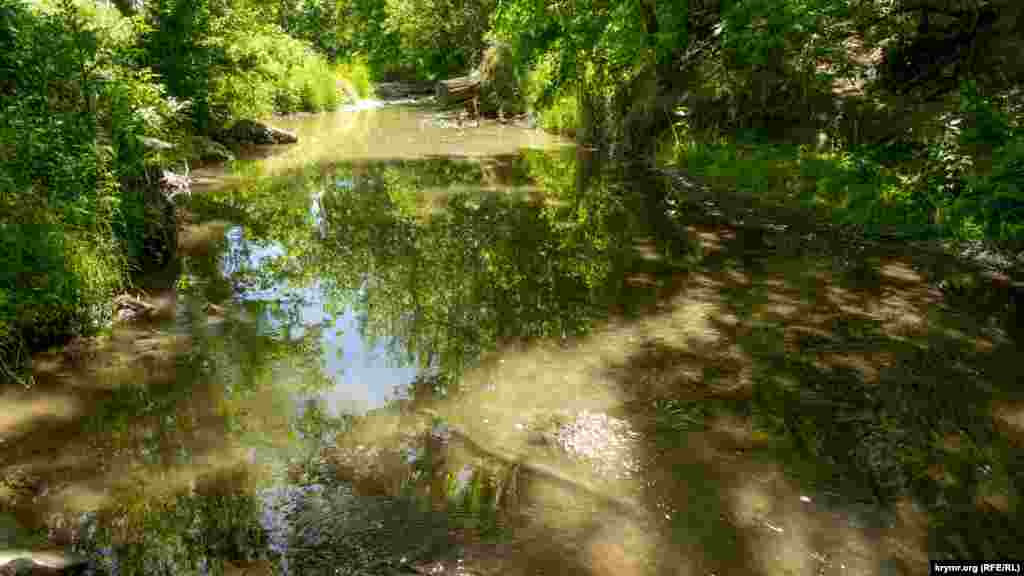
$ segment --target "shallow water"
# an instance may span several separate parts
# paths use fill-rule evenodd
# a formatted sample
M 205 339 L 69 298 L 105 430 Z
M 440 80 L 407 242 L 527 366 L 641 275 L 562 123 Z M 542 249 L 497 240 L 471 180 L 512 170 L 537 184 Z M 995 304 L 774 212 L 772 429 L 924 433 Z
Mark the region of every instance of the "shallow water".
M 1021 367 L 1013 307 L 996 289 L 957 294 L 938 289 L 942 280 L 975 273 L 943 258 L 803 233 L 800 222 L 736 223 L 719 206 L 656 175 L 604 166 L 551 135 L 493 122 L 469 123 L 420 107 L 375 107 L 276 121 L 301 137 L 294 147 L 256 150 L 227 169 L 196 170 L 204 184 L 184 203 L 180 257 L 171 269 L 140 285 L 155 311 L 148 320 L 118 324 L 109 334 L 37 356 L 32 387 L 0 390 L 0 558 L 17 550 L 72 550 L 97 570 L 121 573 L 328 573 L 360 567 L 368 574 L 408 568 L 454 574 L 926 574 L 928 558 L 996 558 L 1013 554 L 1020 539 Z

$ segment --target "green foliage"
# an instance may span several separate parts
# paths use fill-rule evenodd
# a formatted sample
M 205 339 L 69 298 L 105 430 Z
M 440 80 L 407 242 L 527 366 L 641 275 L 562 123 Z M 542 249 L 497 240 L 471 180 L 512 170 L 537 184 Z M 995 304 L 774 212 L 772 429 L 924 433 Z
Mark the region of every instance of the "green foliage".
M 485 35 L 489 29 L 490 17 L 496 6 L 495 0 L 386 0 L 386 27 L 400 39 L 400 50 L 396 55 L 399 63 L 412 68 L 422 77 L 433 79 L 464 74 L 479 63 L 483 51 Z
M 345 9 L 349 3 L 335 0 L 305 0 L 290 9 L 283 19 L 286 33 L 294 37 L 304 40 L 322 54 L 333 60 L 345 49 L 346 32 L 352 33 L 345 29 Z
M 579 126 L 578 100 L 575 86 L 570 84 L 562 87 L 555 95 L 549 96 L 548 87 L 552 83 L 557 64 L 552 52 L 539 59 L 526 76 L 524 91 L 527 103 L 537 115 L 539 125 L 547 131 L 574 136 Z M 551 97 L 550 102 L 544 102 L 546 97 Z
M 138 137 L 145 135 L 166 137 L 179 127 L 177 109 L 148 73 L 130 67 L 133 45 L 140 29 L 138 22 L 123 18 L 111 9 L 81 7 L 69 1 L 33 8 L 13 0 L 0 3 L 0 38 L 5 96 L 0 114 L 0 225 L 5 230 L 0 240 L 4 260 L 0 274 L 0 355 L 22 348 L 16 341 L 24 337 L 30 348 L 50 342 L 66 333 L 91 329 L 109 317 L 106 298 L 126 280 L 127 264 L 143 253 L 147 217 L 144 196 L 131 184 L 142 178 L 149 161 Z
M 499 114 L 512 115 L 519 114 L 523 108 L 523 100 L 516 70 L 513 52 L 507 44 L 495 43 L 488 47 L 484 52 L 482 60 L 478 68 L 481 82 L 480 89 L 480 114 Z
M 962 219 L 961 235 L 977 237 L 979 231 L 983 231 L 986 237 L 1019 245 L 1024 241 L 1024 137 L 1018 136 L 995 151 L 992 171 L 968 178 L 965 195 L 955 201 L 954 209 Z
M 146 5 L 153 25 L 142 38 L 143 53 L 140 55 L 143 63 L 154 69 L 161 77 L 171 94 L 190 103 L 190 114 L 195 125 L 201 132 L 209 131 L 213 126 L 215 114 L 210 99 L 211 81 L 219 76 L 217 64 L 222 57 L 210 42 L 214 30 L 215 10 L 219 7 L 206 0 L 160 0 Z M 189 54 L 188 58 L 182 58 L 181 54 Z
M 227 110 L 230 118 L 250 117 L 254 118 L 265 117 L 274 112 L 285 113 L 299 110 L 317 112 L 336 108 L 340 99 L 333 72 L 323 56 L 316 54 L 308 44 L 290 37 L 271 25 L 261 25 L 252 30 L 242 26 L 226 26 L 226 33 L 222 40 L 230 68 L 213 83 L 213 101 Z
M 151 5 L 152 18 L 156 23 L 144 38 L 145 60 L 159 72 L 173 95 L 191 102 L 190 111 L 194 126 L 201 132 L 213 131 L 238 118 L 257 118 L 300 110 L 314 112 L 335 109 L 340 101 L 334 73 L 325 56 L 316 52 L 308 42 L 289 36 L 276 25 L 266 21 L 265 14 L 253 6 L 230 0 L 164 0 Z M 191 54 L 187 60 L 180 57 L 183 53 Z
M 353 93 L 352 96 L 361 99 L 371 98 L 373 95 L 373 88 L 371 79 L 372 73 L 367 58 L 357 55 L 344 62 L 338 63 L 336 67 L 336 74 L 340 81 L 347 83 Z
M 678 144 L 679 161 L 693 175 L 703 177 L 711 186 L 760 196 L 774 202 L 798 202 L 840 223 L 852 225 L 868 233 L 880 232 L 910 237 L 946 236 L 966 240 L 989 240 L 1019 246 L 1024 240 L 1024 195 L 1020 183 L 1024 174 L 1024 140 L 998 111 L 970 101 L 964 107 L 968 115 L 944 118 L 950 129 L 929 141 L 920 153 L 913 152 L 902 157 L 889 154 L 890 147 L 866 147 L 858 151 L 816 152 L 791 146 L 762 144 L 747 146 L 727 141 L 709 145 L 692 140 Z

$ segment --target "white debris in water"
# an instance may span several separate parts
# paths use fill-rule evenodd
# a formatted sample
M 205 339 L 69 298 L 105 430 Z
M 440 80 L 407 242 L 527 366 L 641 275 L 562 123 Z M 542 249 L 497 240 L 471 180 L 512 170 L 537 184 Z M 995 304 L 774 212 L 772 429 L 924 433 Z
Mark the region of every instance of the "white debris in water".
M 619 479 L 628 478 L 639 471 L 639 465 L 636 459 L 638 433 L 633 430 L 627 421 L 611 417 L 603 413 L 594 413 L 584 410 L 571 422 L 562 426 L 555 432 L 554 437 L 559 447 L 571 456 L 588 462 L 601 477 Z
M 342 111 L 356 111 L 374 109 L 384 106 L 386 103 L 382 101 L 373 99 L 364 99 L 352 104 L 345 105 L 339 108 Z
M 800 501 L 805 503 L 809 503 L 811 502 L 811 498 L 807 496 L 800 496 Z

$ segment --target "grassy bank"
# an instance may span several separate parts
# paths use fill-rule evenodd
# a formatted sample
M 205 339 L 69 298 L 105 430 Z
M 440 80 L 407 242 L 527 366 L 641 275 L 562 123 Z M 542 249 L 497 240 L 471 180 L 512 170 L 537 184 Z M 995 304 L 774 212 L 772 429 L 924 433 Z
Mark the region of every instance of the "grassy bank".
M 1021 199 L 1018 195 L 1019 143 L 1002 152 L 995 169 L 986 173 L 928 183 L 909 165 L 886 166 L 868 154 L 844 151 L 823 152 L 782 145 L 745 146 L 737 143 L 720 141 L 716 143 L 688 142 L 676 148 L 677 165 L 713 188 L 757 196 L 768 201 L 791 203 L 837 223 L 853 226 L 868 235 L 896 236 L 916 239 L 947 238 L 962 240 L 992 240 L 1018 249 L 1024 239 L 1021 227 Z M 986 195 L 983 189 L 995 189 L 1007 193 Z M 945 192 L 952 187 L 962 188 L 959 193 Z
M 93 332 L 111 321 L 110 296 L 130 286 L 134 274 L 173 256 L 173 222 L 169 205 L 155 187 L 152 176 L 161 169 L 182 167 L 197 160 L 190 157 L 194 135 L 212 134 L 240 118 L 258 118 L 300 110 L 315 112 L 336 108 L 341 101 L 336 68 L 307 44 L 266 23 L 257 9 L 241 3 L 230 11 L 208 0 L 148 5 L 146 17 L 126 17 L 113 8 L 69 0 L 29 3 L 18 0 L 0 0 L 0 195 L 0 379 L 9 380 L 24 375 L 30 353 L 74 335 Z M 171 147 L 146 145 L 150 137 L 169 143 Z M 358 76 L 365 66 L 345 69 L 363 85 Z
M 807 210 L 828 221 L 850 227 L 865 234 L 912 239 L 943 239 L 990 243 L 1017 253 L 1024 245 L 1024 131 L 1007 117 L 995 130 L 976 119 L 973 126 L 967 118 L 962 128 L 919 141 L 904 141 L 853 148 L 829 145 L 823 136 L 821 146 L 803 146 L 774 142 L 745 141 L 736 137 L 699 137 L 688 134 L 684 123 L 678 126 L 664 159 L 711 187 Z

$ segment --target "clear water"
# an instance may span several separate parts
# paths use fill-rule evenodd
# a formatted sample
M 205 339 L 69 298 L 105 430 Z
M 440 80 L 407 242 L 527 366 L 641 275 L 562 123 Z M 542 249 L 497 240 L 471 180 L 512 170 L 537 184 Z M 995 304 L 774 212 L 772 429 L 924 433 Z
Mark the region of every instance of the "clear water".
M 179 258 L 171 269 L 139 285 L 158 312 L 151 319 L 117 325 L 110 333 L 37 356 L 33 386 L 0 388 L 0 562 L 31 552 L 36 559 L 83 557 L 109 573 L 338 573 L 361 566 L 373 574 L 408 567 L 502 574 L 920 574 L 929 558 L 1008 553 L 1019 535 L 1021 404 L 1013 388 L 1022 378 L 1012 311 L 997 292 L 947 293 L 936 288 L 941 279 L 965 274 L 946 260 L 912 254 L 899 246 L 867 246 L 804 235 L 797 221 L 762 229 L 732 224 L 705 198 L 688 197 L 657 175 L 598 165 L 590 155 L 544 133 L 492 122 L 469 124 L 416 106 L 384 106 L 275 121 L 300 135 L 297 146 L 254 150 L 229 167 L 194 171 L 200 183 L 184 206 Z M 372 503 L 400 497 L 413 501 L 411 512 Z M 371 527 L 366 558 L 353 546 Z

